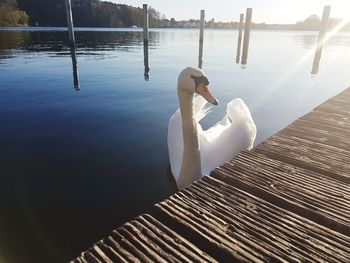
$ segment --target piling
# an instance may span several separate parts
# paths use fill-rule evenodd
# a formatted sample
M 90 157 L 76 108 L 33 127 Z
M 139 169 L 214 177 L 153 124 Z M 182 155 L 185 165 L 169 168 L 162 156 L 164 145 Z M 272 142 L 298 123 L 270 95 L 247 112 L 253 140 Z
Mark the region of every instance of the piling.
M 66 10 L 67 21 L 69 36 L 70 45 L 71 47 L 75 47 L 75 40 L 73 24 L 72 9 L 71 4 L 71 0 L 65 0 L 65 4 Z
M 252 18 L 252 8 L 247 8 L 246 11 L 246 15 L 244 31 L 243 48 L 242 56 L 242 60 L 241 64 L 244 65 L 248 64 L 247 63 L 248 54 L 249 46 L 250 35 Z
M 143 36 L 144 44 L 147 45 L 148 45 L 149 41 L 149 34 L 148 30 L 149 26 L 149 20 L 148 9 L 147 4 L 143 4 Z
M 238 64 L 240 61 L 241 50 L 242 40 L 242 36 L 244 20 L 244 14 L 240 14 L 240 21 L 239 26 L 238 39 L 237 48 L 236 63 Z
M 149 48 L 147 44 L 144 44 L 144 78 L 147 82 L 149 79 L 149 69 L 150 71 L 149 64 Z
M 76 54 L 75 35 L 74 34 L 73 22 L 72 11 L 71 0 L 65 0 L 66 13 L 69 36 L 70 49 L 71 53 L 72 62 L 73 74 L 73 80 L 74 88 L 79 91 L 80 87 L 78 73 L 77 61 Z
M 321 55 L 325 39 L 325 36 L 327 28 L 329 18 L 331 7 L 332 6 L 324 6 L 324 8 L 322 18 L 321 25 L 318 38 L 315 55 L 314 58 L 312 70 L 311 74 L 317 74 L 319 69 L 319 65 L 321 57 Z
M 199 50 L 198 67 L 201 68 L 202 68 L 202 63 L 203 63 L 202 59 L 203 55 L 203 46 L 204 30 L 204 26 L 205 20 L 204 22 L 205 16 L 205 10 L 201 10 L 200 13 L 200 28 L 199 45 Z
M 76 90 L 80 90 L 80 85 L 78 71 L 77 60 L 76 55 L 76 51 L 75 47 L 72 47 L 70 48 L 71 52 L 72 63 L 73 73 L 73 81 L 74 87 Z

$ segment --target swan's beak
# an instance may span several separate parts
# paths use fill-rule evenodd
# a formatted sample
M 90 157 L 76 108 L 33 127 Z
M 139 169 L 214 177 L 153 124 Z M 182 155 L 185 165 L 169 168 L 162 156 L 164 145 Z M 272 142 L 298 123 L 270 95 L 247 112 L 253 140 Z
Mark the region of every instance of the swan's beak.
M 202 84 L 198 86 L 196 90 L 198 94 L 199 94 L 208 101 L 208 102 L 213 104 L 214 105 L 218 105 L 218 101 L 212 94 L 208 86 L 202 83 Z

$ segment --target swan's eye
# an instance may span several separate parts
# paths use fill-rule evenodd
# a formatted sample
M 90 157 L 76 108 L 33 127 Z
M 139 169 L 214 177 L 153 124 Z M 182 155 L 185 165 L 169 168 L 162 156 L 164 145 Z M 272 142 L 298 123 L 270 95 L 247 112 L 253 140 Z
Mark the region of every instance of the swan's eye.
M 209 80 L 205 77 L 203 75 L 203 82 L 207 87 L 209 84 Z
M 210 84 L 209 83 L 208 79 L 204 76 L 195 76 L 191 75 L 191 78 L 194 80 L 196 88 L 201 84 L 202 84 L 202 83 L 206 85 L 206 86 Z

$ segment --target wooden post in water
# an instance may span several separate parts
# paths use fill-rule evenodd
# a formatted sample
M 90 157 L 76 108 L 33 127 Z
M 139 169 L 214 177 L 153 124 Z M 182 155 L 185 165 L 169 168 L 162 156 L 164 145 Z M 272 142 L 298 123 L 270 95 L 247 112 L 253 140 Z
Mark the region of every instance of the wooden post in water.
M 205 20 L 204 22 L 205 16 L 205 10 L 201 10 L 200 15 L 200 28 L 199 45 L 199 50 L 198 67 L 201 68 L 202 68 L 202 63 L 203 63 L 202 59 L 203 55 L 203 46 L 204 30 L 204 26 Z
M 241 48 L 242 42 L 242 35 L 244 19 L 244 14 L 240 14 L 240 21 L 239 26 L 238 39 L 237 48 L 236 63 L 238 64 L 240 61 Z
M 144 78 L 147 82 L 149 79 L 149 69 L 150 71 L 149 64 L 149 58 L 148 60 L 149 54 L 149 50 L 148 45 L 144 44 Z
M 73 70 L 73 81 L 74 87 L 76 90 L 80 90 L 80 85 L 79 81 L 78 68 L 77 64 L 76 51 L 75 47 L 70 47 L 71 51 L 72 64 Z
M 249 46 L 250 35 L 252 18 L 252 8 L 247 8 L 246 11 L 246 15 L 244 31 L 243 50 L 242 55 L 242 59 L 241 63 L 242 65 L 246 65 L 247 63 L 248 54 Z
M 148 30 L 149 24 L 149 17 L 147 4 L 143 4 L 143 32 L 144 50 L 144 77 L 147 82 L 149 79 L 149 69 L 148 58 L 148 54 L 149 48 L 148 50 L 149 38 L 149 34 Z
M 73 80 L 74 88 L 79 91 L 80 87 L 79 80 L 77 63 L 76 52 L 75 38 L 73 25 L 72 8 L 71 4 L 71 0 L 65 0 L 66 13 L 68 30 L 69 34 L 69 38 L 72 62 L 73 72 Z
M 317 74 L 319 69 L 319 65 L 321 57 L 322 49 L 324 44 L 326 31 L 327 29 L 328 21 L 330 13 L 331 7 L 332 6 L 324 6 L 324 8 L 322 18 L 321 25 L 318 38 L 315 55 L 314 58 L 312 70 L 311 74 Z
M 67 18 L 67 22 L 69 34 L 69 38 L 70 44 L 71 47 L 75 47 L 75 40 L 73 24 L 72 9 L 71 4 L 71 0 L 65 0 L 66 14 Z
M 148 45 L 149 41 L 149 37 L 148 26 L 149 28 L 148 9 L 147 4 L 143 4 L 143 36 L 144 44 L 147 45 Z

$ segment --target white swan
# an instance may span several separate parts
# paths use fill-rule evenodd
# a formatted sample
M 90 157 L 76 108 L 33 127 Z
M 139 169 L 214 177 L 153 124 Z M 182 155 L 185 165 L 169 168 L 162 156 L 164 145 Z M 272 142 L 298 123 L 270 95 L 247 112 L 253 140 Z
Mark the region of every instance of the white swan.
M 242 99 L 235 99 L 227 104 L 226 114 L 222 120 L 207 130 L 203 130 L 199 122 L 208 112 L 210 108 L 205 108 L 207 101 L 215 105 L 219 104 L 211 92 L 208 87 L 209 82 L 202 70 L 194 67 L 188 67 L 179 74 L 177 88 L 180 107 L 172 116 L 169 121 L 167 138 L 171 170 L 177 184 L 178 189 L 182 189 L 188 186 L 203 175 L 207 175 L 214 169 L 224 163 L 231 160 L 237 154 L 243 150 L 252 148 L 256 135 L 256 127 L 252 118 L 249 110 Z

